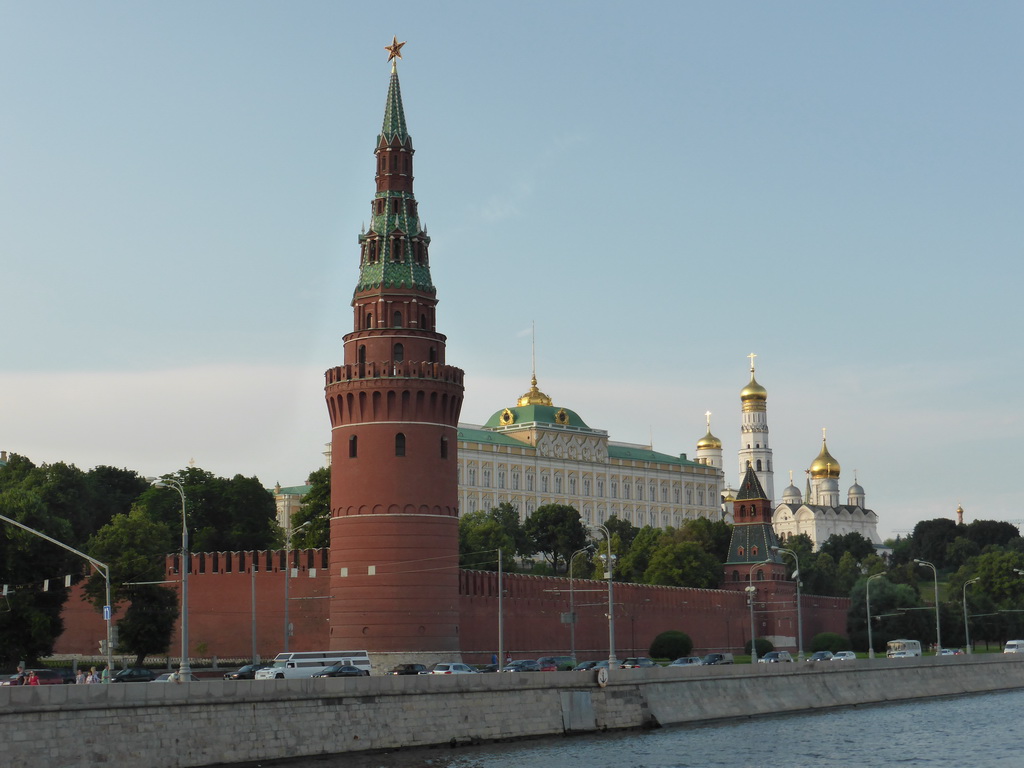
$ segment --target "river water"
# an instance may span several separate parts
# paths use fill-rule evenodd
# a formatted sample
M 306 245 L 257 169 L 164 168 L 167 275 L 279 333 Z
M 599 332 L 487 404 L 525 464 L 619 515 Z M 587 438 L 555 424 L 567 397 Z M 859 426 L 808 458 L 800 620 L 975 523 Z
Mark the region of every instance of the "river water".
M 1021 768 L 1024 764 L 1024 730 L 1019 726 L 1024 707 L 1024 690 L 743 720 L 702 726 L 679 726 L 644 732 L 637 731 L 549 738 L 498 745 L 434 749 L 289 761 L 287 766 L 301 768 L 559 768 L 764 768 L 767 764 L 795 768 L 906 768 L 911 765 L 932 768 Z

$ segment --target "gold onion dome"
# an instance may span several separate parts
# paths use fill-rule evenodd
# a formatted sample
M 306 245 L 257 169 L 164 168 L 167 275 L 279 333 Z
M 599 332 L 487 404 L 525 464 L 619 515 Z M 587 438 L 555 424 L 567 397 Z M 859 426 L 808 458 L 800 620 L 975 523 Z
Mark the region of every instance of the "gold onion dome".
M 720 439 L 716 437 L 708 430 L 707 434 L 697 442 L 697 450 L 708 449 L 722 449 L 722 443 Z
M 833 478 L 838 479 L 840 475 L 840 464 L 829 452 L 825 440 L 823 439 L 822 449 L 817 457 L 812 463 L 810 467 L 810 473 L 812 478 Z
M 767 390 L 755 380 L 753 371 L 752 370 L 750 383 L 742 389 L 740 395 L 741 401 L 756 400 L 767 401 Z
M 552 406 L 553 402 L 550 397 L 545 394 L 538 389 L 535 374 L 531 379 L 531 387 L 529 391 L 519 398 L 517 405 L 519 407 L 534 405 Z

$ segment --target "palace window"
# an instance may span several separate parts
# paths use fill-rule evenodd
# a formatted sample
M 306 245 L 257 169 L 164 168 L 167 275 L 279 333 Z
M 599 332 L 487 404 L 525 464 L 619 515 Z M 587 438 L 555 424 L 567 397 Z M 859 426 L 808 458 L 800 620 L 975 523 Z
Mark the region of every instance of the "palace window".
M 482 482 L 483 487 L 491 487 L 491 471 L 489 468 L 485 468 L 482 471 L 483 484 Z
M 476 468 L 468 468 L 468 485 L 472 486 L 476 485 Z
M 597 495 L 600 499 L 604 497 L 604 479 L 598 479 L 596 484 L 597 490 Z
M 554 478 L 555 493 L 562 494 L 562 479 L 561 475 L 556 474 Z
M 527 489 L 529 491 L 534 491 L 534 476 L 532 472 L 528 472 L 526 475 Z
M 498 489 L 505 489 L 505 482 L 506 474 L 504 470 L 498 470 Z
M 547 473 L 541 473 L 541 493 L 548 493 L 549 483 L 549 478 Z
M 520 473 L 517 471 L 513 471 L 511 476 L 512 482 L 512 490 L 519 490 L 520 484 Z
M 583 496 L 590 496 L 591 486 L 590 479 L 583 479 Z

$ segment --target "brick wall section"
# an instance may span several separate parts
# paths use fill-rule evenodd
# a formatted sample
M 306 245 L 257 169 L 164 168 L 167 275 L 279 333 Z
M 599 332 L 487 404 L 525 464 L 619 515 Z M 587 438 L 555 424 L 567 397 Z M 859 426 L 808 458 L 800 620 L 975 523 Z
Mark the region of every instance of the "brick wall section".
M 652 586 L 615 583 L 614 588 L 617 657 L 646 654 L 652 640 L 660 632 L 671 629 L 687 632 L 695 643 L 694 653 L 721 651 L 741 652 L 750 635 L 749 612 L 742 592 Z M 193 553 L 190 580 L 189 634 L 193 657 L 247 658 L 251 652 L 251 553 Z M 570 627 L 560 619 L 570 608 L 569 579 L 506 573 L 504 577 L 504 649 L 515 658 L 570 654 Z M 299 575 L 291 580 L 289 618 L 295 629 L 289 643 L 292 650 L 329 649 L 329 577 L 325 550 L 296 550 L 291 553 Z M 459 574 L 459 636 L 462 658 L 470 663 L 486 663 L 498 649 L 498 585 L 496 572 L 461 570 Z M 258 552 L 258 569 L 255 575 L 257 650 L 262 659 L 272 658 L 283 649 L 284 552 Z M 576 655 L 579 660 L 608 657 L 607 581 L 573 579 L 577 612 Z M 81 590 L 74 588 L 64 610 L 65 631 L 54 648 L 57 654 L 96 654 L 104 631 L 101 615 L 81 599 Z M 827 631 L 845 634 L 849 599 L 803 595 L 805 647 L 816 633 Z M 796 637 L 795 604 L 774 612 L 772 622 L 781 635 Z M 177 558 L 167 558 L 167 579 L 178 579 Z M 181 645 L 177 627 L 171 639 L 170 652 L 176 659 Z M 369 642 L 358 647 L 375 650 Z
M 189 685 L 139 684 L 93 686 L 0 687 L 0 730 L 4 735 L 4 765 L 13 768 L 35 768 L 40 765 L 86 768 L 102 764 L 171 768 L 498 739 L 510 739 L 564 733 L 564 722 L 573 721 L 576 730 L 634 728 L 655 722 L 665 725 L 1024 687 L 1024 657 L 996 655 L 805 664 L 757 665 L 614 671 L 609 686 L 601 688 L 592 673 L 546 673 L 233 682 L 217 680 Z

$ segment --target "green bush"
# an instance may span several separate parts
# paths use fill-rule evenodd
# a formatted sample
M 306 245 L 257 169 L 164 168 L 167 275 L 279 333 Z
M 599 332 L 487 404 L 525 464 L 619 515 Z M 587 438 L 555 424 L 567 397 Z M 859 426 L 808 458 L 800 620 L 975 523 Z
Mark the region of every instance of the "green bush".
M 649 656 L 656 659 L 665 658 L 673 660 L 680 657 L 690 655 L 694 644 L 691 639 L 686 633 L 679 631 L 666 631 L 659 634 L 653 641 L 649 649 Z
M 757 638 L 756 643 L 757 653 L 759 658 L 762 657 L 769 652 L 775 650 L 773 643 L 764 638 Z M 751 645 L 749 641 L 744 645 L 744 654 L 749 655 L 751 654 Z
M 851 650 L 851 643 L 847 637 L 834 633 L 820 633 L 812 638 L 811 648 L 812 652 L 823 651 L 829 651 L 833 653 L 845 650 Z

